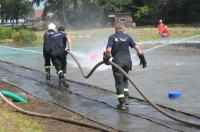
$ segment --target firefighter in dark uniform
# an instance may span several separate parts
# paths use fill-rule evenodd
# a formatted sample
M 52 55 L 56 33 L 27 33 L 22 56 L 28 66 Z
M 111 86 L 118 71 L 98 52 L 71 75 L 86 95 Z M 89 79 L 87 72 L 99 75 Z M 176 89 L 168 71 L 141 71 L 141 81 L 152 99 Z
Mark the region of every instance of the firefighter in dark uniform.
M 51 23 L 48 26 L 48 30 L 44 35 L 44 42 L 43 53 L 45 61 L 45 65 L 46 77 L 47 80 L 50 80 L 50 65 L 51 67 L 50 60 L 51 60 L 53 64 L 54 65 L 56 70 L 59 77 L 59 86 L 61 86 L 61 82 L 65 87 L 69 87 L 68 86 L 65 82 L 64 75 L 64 73 L 62 69 L 63 65 L 63 62 L 66 61 L 65 58 L 65 51 L 63 47 L 63 43 L 60 42 L 62 42 L 60 36 L 61 36 L 57 31 L 56 33 L 56 28 L 55 24 Z
M 43 54 L 45 62 L 44 66 L 45 66 L 46 75 L 46 79 L 49 80 L 50 80 L 50 73 L 51 61 L 50 63 L 51 59 L 51 53 L 53 46 L 53 42 L 52 44 L 53 40 L 53 34 L 54 36 L 57 32 L 56 31 L 56 26 L 52 23 L 51 22 L 48 26 L 48 31 L 46 32 L 45 33 L 43 37 L 44 42 L 43 45 Z
M 109 64 L 108 62 L 112 55 L 113 59 L 112 61 L 119 65 L 127 74 L 131 69 L 132 67 L 131 55 L 130 57 L 129 47 L 133 48 L 135 49 L 140 60 L 140 65 L 142 65 L 144 69 L 147 65 L 145 58 L 141 49 L 134 41 L 130 35 L 124 33 L 124 25 L 120 23 L 118 23 L 115 27 L 115 34 L 111 35 L 108 40 L 108 44 L 107 45 L 106 50 L 104 53 L 104 60 L 105 64 Z M 129 92 L 128 91 L 128 82 L 127 78 L 123 75 L 124 74 L 114 67 L 112 67 L 114 77 L 115 81 L 116 90 L 117 92 L 117 96 L 119 103 L 117 106 L 117 108 L 121 110 L 127 110 Z
M 64 32 L 65 30 L 65 28 L 61 26 L 61 27 L 58 28 L 58 33 L 61 35 L 59 37 L 61 38 L 59 40 L 61 41 L 59 43 L 63 44 L 63 49 L 65 50 L 65 54 L 64 59 L 65 61 L 62 62 L 62 69 L 65 75 L 66 73 L 66 68 L 67 62 L 66 57 L 67 59 L 67 53 L 71 51 L 71 44 L 72 40 L 70 35 Z

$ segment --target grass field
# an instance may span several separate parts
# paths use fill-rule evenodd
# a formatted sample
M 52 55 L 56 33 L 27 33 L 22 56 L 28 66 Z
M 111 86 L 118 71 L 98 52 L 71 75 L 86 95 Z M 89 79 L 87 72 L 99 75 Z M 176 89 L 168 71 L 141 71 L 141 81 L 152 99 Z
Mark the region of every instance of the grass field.
M 35 120 L 29 116 L 15 112 L 10 112 L 14 110 L 12 110 L 6 106 L 1 105 L 0 112 L 0 131 L 3 132 L 43 132 L 44 130 L 40 124 Z
M 66 32 L 70 34 L 73 38 L 73 42 L 74 44 L 79 43 L 83 41 L 90 41 L 91 43 L 96 41 L 97 40 L 107 40 L 109 35 L 113 34 L 114 32 L 114 28 L 109 27 L 105 28 L 101 28 L 81 29 L 82 30 L 74 29 L 66 29 Z M 155 27 L 146 26 L 146 27 L 126 28 L 125 29 L 125 33 L 127 33 L 133 37 L 137 42 L 146 41 L 150 41 L 160 39 L 162 38 L 158 35 L 158 29 Z M 167 38 L 170 39 L 180 39 L 189 37 L 193 36 L 198 35 L 200 34 L 200 27 L 183 27 L 185 26 L 179 27 L 170 26 L 168 27 L 171 32 L 171 35 Z M 45 30 L 41 30 L 39 31 L 32 31 L 29 33 L 34 33 L 37 37 L 38 38 L 34 41 L 28 42 L 21 42 L 20 40 L 20 43 L 12 39 L 10 39 L 0 40 L 1 43 L 10 43 L 18 45 L 27 46 L 25 45 L 31 46 L 42 45 L 43 43 L 43 34 L 47 31 Z M 23 35 L 22 34 L 21 38 L 25 38 L 21 40 L 26 40 L 26 34 L 24 37 Z M 84 39 L 84 40 L 80 37 L 78 36 L 86 36 Z M 32 38 L 30 34 L 29 36 L 31 38 Z M 90 37 L 87 38 L 87 37 L 88 36 Z
M 92 28 L 94 29 L 77 30 L 71 29 L 67 29 L 66 32 L 71 34 L 73 38 L 73 42 L 77 43 L 80 38 L 76 38 L 76 36 L 81 36 L 79 35 L 86 36 L 90 36 L 90 39 L 91 37 L 93 41 L 96 37 L 97 38 L 107 39 L 110 34 L 114 33 L 114 28 Z M 160 37 L 158 34 L 158 29 L 154 27 L 140 27 L 136 28 L 125 28 L 125 32 L 134 37 L 136 41 L 148 41 L 153 40 L 160 39 Z M 172 33 L 169 37 L 171 39 L 176 39 L 189 37 L 197 35 L 200 35 L 200 27 L 170 27 L 169 28 Z M 43 33 L 46 31 L 37 31 L 35 32 L 38 37 L 37 43 L 40 44 L 42 44 L 42 39 Z

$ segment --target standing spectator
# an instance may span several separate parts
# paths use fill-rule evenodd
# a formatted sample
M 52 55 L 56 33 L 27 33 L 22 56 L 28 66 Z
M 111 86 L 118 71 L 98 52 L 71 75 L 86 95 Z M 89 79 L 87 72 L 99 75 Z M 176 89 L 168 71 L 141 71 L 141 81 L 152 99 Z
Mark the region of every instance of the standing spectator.
M 166 25 L 165 27 L 164 34 L 163 32 L 164 37 L 168 37 L 171 33 L 171 32 Z
M 159 20 L 158 29 L 159 35 L 162 37 L 164 37 L 165 26 L 162 21 L 163 20 Z

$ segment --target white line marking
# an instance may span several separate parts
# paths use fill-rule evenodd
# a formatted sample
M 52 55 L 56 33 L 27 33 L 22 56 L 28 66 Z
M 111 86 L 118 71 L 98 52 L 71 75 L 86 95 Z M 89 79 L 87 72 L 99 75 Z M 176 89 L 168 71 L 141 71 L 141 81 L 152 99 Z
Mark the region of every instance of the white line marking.
M 200 37 L 200 35 L 196 35 L 198 36 L 195 36 L 187 38 L 174 41 L 174 43 L 170 43 L 159 45 L 149 49 L 144 50 L 143 52 L 145 53 L 155 49 L 169 45 L 173 44 L 187 40 L 190 40 L 191 39 Z
M 35 53 L 42 54 L 42 52 L 35 51 L 31 50 L 27 50 L 22 48 L 17 48 L 5 46 L 0 46 L 0 47 L 5 48 L 18 50 L 23 51 Z

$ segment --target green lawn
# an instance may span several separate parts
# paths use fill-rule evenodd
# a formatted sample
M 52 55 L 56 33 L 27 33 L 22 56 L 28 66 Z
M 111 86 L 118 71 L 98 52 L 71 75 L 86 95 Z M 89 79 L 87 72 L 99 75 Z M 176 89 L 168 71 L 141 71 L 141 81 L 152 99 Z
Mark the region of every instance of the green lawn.
M 7 107 L 3 106 L 1 106 L 0 109 L 0 132 L 43 132 L 44 130 L 42 126 L 35 120 L 29 116 L 16 112 Z
M 66 29 L 66 32 L 71 34 L 73 38 L 73 43 L 79 43 L 84 41 L 88 41 L 95 42 L 95 40 L 104 39 L 102 40 L 107 40 L 108 36 L 113 33 L 114 33 L 114 28 L 94 28 L 90 29 L 81 30 L 73 29 Z M 160 39 L 160 36 L 158 34 L 158 29 L 155 27 L 151 27 L 147 26 L 145 27 L 127 28 L 125 28 L 125 32 L 132 36 L 137 41 L 144 41 L 155 40 Z M 200 34 L 200 28 L 198 27 L 170 27 L 169 25 L 168 29 L 173 33 L 169 36 L 169 39 L 180 39 L 189 37 L 193 36 L 198 35 Z M 43 35 L 46 30 L 42 30 L 44 31 L 31 31 L 36 34 L 37 38 L 37 40 L 32 43 L 28 43 L 30 46 L 37 45 L 42 45 L 43 43 Z M 85 36 L 90 36 L 90 38 L 84 38 L 86 39 L 75 37 L 80 35 Z M 0 43 L 8 43 L 7 41 L 8 40 L 4 41 L 0 40 L 3 41 Z M 9 43 L 16 43 L 17 45 L 17 42 L 10 41 Z M 25 42 L 26 46 L 27 44 L 27 42 Z
M 158 34 L 158 29 L 155 27 L 139 27 L 135 28 L 125 28 L 125 32 L 129 34 L 134 37 L 137 41 L 146 41 L 160 39 L 160 37 Z M 110 34 L 114 33 L 114 28 L 95 28 L 91 29 L 81 30 L 68 29 L 65 31 L 71 34 L 72 36 L 83 35 L 89 35 L 91 39 L 91 41 L 95 40 L 95 38 L 97 39 L 101 38 L 103 39 L 107 39 L 107 38 Z M 198 35 L 200 35 L 200 28 L 194 27 L 169 27 L 172 33 L 169 38 L 174 39 L 179 39 L 193 36 Z M 42 39 L 43 33 L 46 31 L 36 31 L 36 33 L 38 37 L 38 43 L 42 44 Z M 79 42 L 80 38 L 73 38 L 73 42 Z

